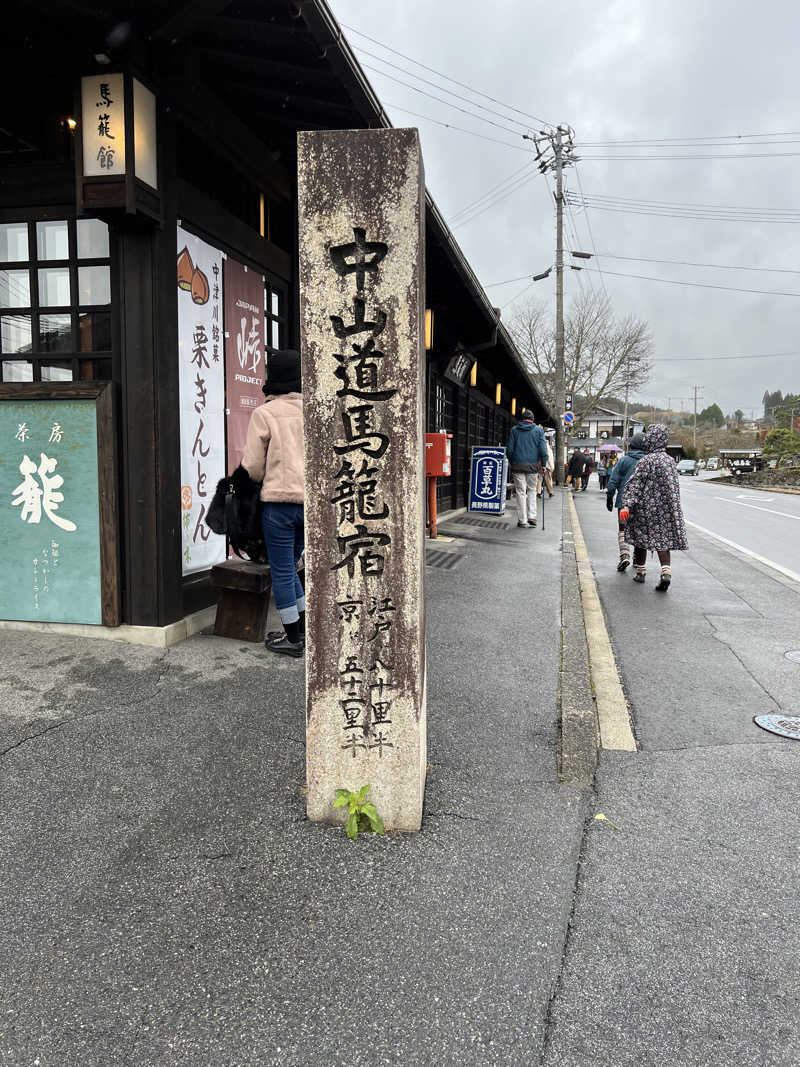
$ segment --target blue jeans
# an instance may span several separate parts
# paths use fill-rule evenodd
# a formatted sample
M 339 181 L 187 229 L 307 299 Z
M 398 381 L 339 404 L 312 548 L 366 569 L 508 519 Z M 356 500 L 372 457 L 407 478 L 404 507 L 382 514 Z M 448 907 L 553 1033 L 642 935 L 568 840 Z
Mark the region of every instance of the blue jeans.
M 304 508 L 302 504 L 278 502 L 263 502 L 262 507 L 262 526 L 271 572 L 273 592 L 278 613 L 282 623 L 296 622 L 301 611 L 305 611 L 305 598 L 296 567 L 304 549 Z

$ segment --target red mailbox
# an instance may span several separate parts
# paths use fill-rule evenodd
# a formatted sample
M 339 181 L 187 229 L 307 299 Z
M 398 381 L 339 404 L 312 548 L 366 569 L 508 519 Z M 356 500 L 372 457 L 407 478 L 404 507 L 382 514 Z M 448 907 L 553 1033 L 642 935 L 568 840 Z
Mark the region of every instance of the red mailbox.
M 445 477 L 451 475 L 451 440 L 453 435 L 445 432 L 426 433 L 425 446 L 426 450 L 426 477 L 430 478 Z

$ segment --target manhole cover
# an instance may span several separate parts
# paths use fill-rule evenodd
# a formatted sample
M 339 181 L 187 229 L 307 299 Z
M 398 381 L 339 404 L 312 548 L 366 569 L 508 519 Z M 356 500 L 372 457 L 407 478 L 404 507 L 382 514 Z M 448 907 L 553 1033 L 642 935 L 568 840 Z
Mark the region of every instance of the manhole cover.
M 791 661 L 800 663 L 800 650 L 790 650 L 785 653 L 785 657 Z
M 785 716 L 778 714 L 769 714 L 760 716 L 755 716 L 753 720 L 756 725 L 769 732 L 788 738 L 800 740 L 800 716 Z

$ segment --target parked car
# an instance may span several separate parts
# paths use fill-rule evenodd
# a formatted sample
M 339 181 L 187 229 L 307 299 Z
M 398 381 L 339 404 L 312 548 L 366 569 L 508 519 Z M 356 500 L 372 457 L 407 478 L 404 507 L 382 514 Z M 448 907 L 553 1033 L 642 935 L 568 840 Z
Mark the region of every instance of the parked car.
M 710 471 L 717 471 L 719 468 L 719 461 L 717 457 L 711 457 L 707 462 L 706 469 Z
M 699 472 L 697 460 L 692 459 L 684 459 L 677 464 L 677 468 L 679 475 L 697 476 Z

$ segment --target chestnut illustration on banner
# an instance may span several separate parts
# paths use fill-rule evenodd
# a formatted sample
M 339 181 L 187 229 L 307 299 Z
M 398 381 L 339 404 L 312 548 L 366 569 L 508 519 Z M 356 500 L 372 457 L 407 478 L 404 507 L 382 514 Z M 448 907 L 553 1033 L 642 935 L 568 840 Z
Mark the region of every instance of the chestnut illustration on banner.
M 208 301 L 210 292 L 208 280 L 205 274 L 200 270 L 196 268 L 192 274 L 191 285 L 191 294 L 193 302 L 199 305 L 205 305 Z
M 177 284 L 180 289 L 187 291 L 191 291 L 192 287 L 192 278 L 194 271 L 194 265 L 186 247 L 177 256 Z

